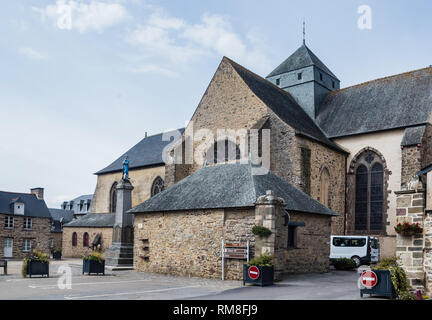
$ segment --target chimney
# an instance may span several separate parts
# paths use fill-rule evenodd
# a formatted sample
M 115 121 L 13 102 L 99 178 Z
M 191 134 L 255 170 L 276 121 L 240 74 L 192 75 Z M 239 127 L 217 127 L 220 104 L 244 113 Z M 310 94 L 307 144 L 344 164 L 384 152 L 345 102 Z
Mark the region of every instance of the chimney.
M 147 138 L 147 132 L 145 132 L 145 138 Z
M 44 198 L 44 188 L 37 187 L 39 188 L 33 188 L 30 190 L 32 195 L 33 194 L 36 195 L 37 199 L 39 200 L 43 200 Z

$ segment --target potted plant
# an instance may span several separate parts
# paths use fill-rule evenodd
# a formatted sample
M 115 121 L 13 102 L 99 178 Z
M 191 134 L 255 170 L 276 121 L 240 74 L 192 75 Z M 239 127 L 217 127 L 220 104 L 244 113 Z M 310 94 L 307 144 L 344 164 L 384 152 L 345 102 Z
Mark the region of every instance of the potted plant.
M 61 260 L 61 249 L 54 249 L 52 253 L 53 259 L 57 260 Z
M 258 285 L 262 286 L 273 285 L 274 281 L 274 273 L 273 256 L 269 255 L 262 255 L 251 260 L 250 260 L 248 264 L 244 264 L 243 271 L 243 285 L 249 283 Z
M 92 253 L 83 257 L 83 269 L 82 273 L 88 273 L 89 275 L 92 273 L 97 274 L 101 274 L 105 275 L 105 260 L 102 253 L 98 251 L 93 251 Z
M 28 274 L 30 278 L 34 275 L 38 275 L 45 276 L 49 277 L 49 255 L 35 249 L 28 258 L 24 258 L 23 262 L 22 271 L 22 276 L 25 278 Z
M 398 223 L 394 228 L 397 233 L 402 235 L 403 236 L 411 236 L 415 234 L 422 233 L 423 231 L 424 230 L 420 227 L 419 223 L 413 223 L 413 224 L 406 222 L 402 223 Z
M 331 259 L 331 261 L 336 270 L 351 270 L 357 267 L 356 263 L 353 259 L 345 258 L 339 258 L 335 259 Z

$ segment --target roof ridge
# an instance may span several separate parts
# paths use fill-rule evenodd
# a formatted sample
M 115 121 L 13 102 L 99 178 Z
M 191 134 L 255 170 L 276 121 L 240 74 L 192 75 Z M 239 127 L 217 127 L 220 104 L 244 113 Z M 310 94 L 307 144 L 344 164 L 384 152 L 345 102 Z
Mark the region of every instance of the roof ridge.
M 430 65 L 430 66 L 413 70 L 396 74 L 388 76 L 386 76 L 370 80 L 360 83 L 350 86 L 338 90 L 330 91 L 329 96 L 334 94 L 340 92 L 357 87 L 366 85 L 367 84 L 375 82 L 389 79 L 394 78 L 400 76 L 406 75 L 420 71 L 423 71 L 429 69 L 432 71 L 432 65 Z
M 0 190 L 0 192 L 7 193 L 21 194 L 26 195 L 35 195 L 32 193 L 16 192 L 12 191 L 4 191 Z

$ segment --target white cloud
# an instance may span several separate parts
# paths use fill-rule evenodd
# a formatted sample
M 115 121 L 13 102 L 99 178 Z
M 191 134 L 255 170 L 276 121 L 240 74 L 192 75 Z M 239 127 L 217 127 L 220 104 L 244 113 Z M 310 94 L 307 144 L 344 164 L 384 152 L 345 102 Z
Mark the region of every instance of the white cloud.
M 249 34 L 243 37 L 234 32 L 228 18 L 220 15 L 204 14 L 201 19 L 200 23 L 195 24 L 191 24 L 180 18 L 169 16 L 160 9 L 156 9 L 145 24 L 137 26 L 134 30 L 130 31 L 126 37 L 127 42 L 139 48 L 144 56 L 152 59 L 152 64 L 156 60 L 162 60 L 165 65 L 167 61 L 173 65 L 173 68 L 178 68 L 179 63 L 186 63 L 197 57 L 216 55 L 220 56 L 225 55 L 258 71 L 267 71 L 271 66 L 263 51 L 261 41 L 254 36 Z
M 39 52 L 32 48 L 28 47 L 21 47 L 23 48 L 19 48 L 18 52 L 22 55 L 28 58 L 35 60 L 42 60 L 46 57 Z
M 32 8 L 36 11 L 40 13 L 44 19 L 46 18 L 54 23 L 57 28 L 69 30 L 77 30 L 81 33 L 92 31 L 101 32 L 105 29 L 119 24 L 130 18 L 129 14 L 124 6 L 118 3 L 109 3 L 91 0 L 90 4 L 87 4 L 71 0 L 58 0 L 55 5 L 49 5 L 44 8 Z

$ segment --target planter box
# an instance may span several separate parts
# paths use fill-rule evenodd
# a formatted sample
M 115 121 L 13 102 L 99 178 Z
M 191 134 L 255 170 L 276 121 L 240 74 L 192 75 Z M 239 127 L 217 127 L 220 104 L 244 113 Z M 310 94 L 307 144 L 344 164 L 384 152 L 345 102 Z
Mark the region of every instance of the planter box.
M 259 275 L 257 279 L 254 279 L 250 278 L 249 273 L 249 268 L 252 267 L 244 263 L 243 270 L 243 286 L 247 283 L 263 286 L 273 285 L 274 281 L 274 267 L 256 266 L 256 267 L 259 271 Z
M 53 259 L 57 260 L 61 260 L 61 256 L 62 256 L 61 252 L 54 252 L 52 253 Z
M 378 270 L 372 269 L 372 270 L 377 276 L 377 283 L 373 288 L 369 289 L 360 289 L 360 295 L 362 298 L 364 294 L 383 296 L 387 297 L 391 299 L 393 298 L 393 290 L 391 278 L 390 271 L 386 270 Z
M 102 261 L 102 263 L 97 262 L 99 261 L 91 260 L 83 260 L 83 269 L 82 273 L 92 274 L 101 274 L 105 275 L 105 261 Z
M 39 275 L 44 276 L 45 274 L 48 278 L 49 276 L 49 264 L 47 263 L 36 261 L 28 261 L 27 268 L 27 274 L 30 278 L 35 275 Z

